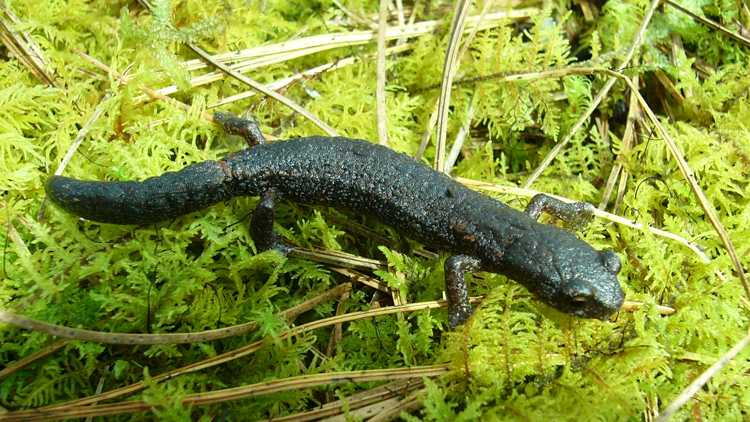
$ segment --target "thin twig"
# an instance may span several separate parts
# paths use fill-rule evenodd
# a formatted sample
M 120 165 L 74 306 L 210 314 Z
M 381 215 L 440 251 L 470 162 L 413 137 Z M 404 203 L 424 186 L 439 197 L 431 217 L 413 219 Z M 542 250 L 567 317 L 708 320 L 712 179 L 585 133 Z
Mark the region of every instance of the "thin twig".
M 186 41 L 185 45 L 208 62 L 209 62 L 226 74 L 231 76 L 255 90 L 266 95 L 283 104 L 305 117 L 319 127 L 331 137 L 339 136 L 338 132 L 307 110 L 289 98 L 267 88 L 262 84 L 246 76 L 215 60 L 206 52 L 199 47 L 192 43 Z
M 340 0 L 332 0 L 333 3 L 346 15 L 354 22 L 366 28 L 370 29 L 374 29 L 374 25 L 371 24 L 364 19 L 358 16 L 357 14 L 350 10 L 341 3 Z
M 720 32 L 732 39 L 750 48 L 750 40 L 742 35 L 732 31 L 717 23 L 709 19 L 700 16 L 694 13 L 680 5 L 670 0 L 664 0 L 664 3 L 684 13 L 697 21 L 710 28 Z
M 377 55 L 367 54 L 363 56 L 348 57 L 307 70 L 286 78 L 269 83 L 267 87 L 272 90 L 277 90 L 291 85 L 303 79 L 315 77 L 321 74 L 346 67 L 372 58 Z M 258 93 L 252 90 L 248 90 L 231 96 L 225 97 L 215 103 L 207 105 L 207 109 L 219 107 L 237 101 L 255 96 Z M 412 44 L 405 44 L 401 46 L 386 48 L 386 56 L 401 53 L 407 51 L 412 48 Z M 169 93 L 159 90 L 162 94 L 169 95 Z
M 367 258 L 338 251 L 328 250 L 314 250 L 303 248 L 295 248 L 289 253 L 288 257 L 298 258 L 321 263 L 342 267 L 358 269 L 366 271 L 379 270 L 383 270 L 388 267 L 386 261 Z
M 342 399 L 320 405 L 313 409 L 287 416 L 277 417 L 272 418 L 274 422 L 305 422 L 318 421 L 325 417 L 330 418 L 343 414 L 344 412 L 362 408 L 373 403 L 381 403 L 386 400 L 393 398 L 402 399 L 403 395 L 411 391 L 422 388 L 424 384 L 423 380 L 409 379 L 403 379 L 369 389 Z
M 490 20 L 488 13 L 495 0 L 491 0 L 486 3 L 481 14 L 477 17 L 470 17 L 466 19 L 470 22 L 475 23 L 461 50 L 456 61 L 457 63 L 461 61 L 476 34 L 480 29 L 484 29 L 485 21 Z M 415 159 L 419 161 L 423 155 L 438 119 L 442 102 L 439 100 L 434 109 L 424 133 L 417 153 Z M 441 83 L 441 100 L 442 98 L 442 88 L 445 83 Z M 443 152 L 443 157 L 445 153 L 445 144 L 443 144 Z M 456 66 L 451 80 L 455 77 Z M 438 157 L 436 154 L 436 169 Z M 448 171 L 450 170 L 450 166 L 448 166 Z M 447 136 L 447 132 L 443 135 Z M 438 145 L 440 144 L 438 137 Z M 440 159 L 445 160 L 444 157 Z
M 474 104 L 476 89 L 472 94 L 467 114 L 454 143 L 445 165 L 445 172 L 449 173 L 457 159 L 464 142 L 469 135 L 471 125 L 475 112 Z M 462 48 L 458 56 L 458 61 L 462 60 L 471 43 L 478 31 L 480 25 L 475 25 L 464 43 Z M 479 17 L 479 22 L 483 21 L 494 3 L 494 0 L 488 0 L 485 4 L 483 9 Z M 455 69 L 454 70 L 454 78 L 455 76 Z
M 738 355 L 750 342 L 750 333 L 742 339 L 729 351 L 724 355 L 707 370 L 703 373 L 693 382 L 663 411 L 659 415 L 655 422 L 665 422 L 670 418 L 689 400 L 715 375 L 728 363 Z
M 5 31 L 0 31 L 0 40 L 24 67 L 26 67 L 38 80 L 48 86 L 52 86 L 60 88 L 60 84 L 53 76 L 48 74 L 46 68 L 48 61 L 45 57 L 43 51 L 33 39 L 28 31 L 24 30 L 19 34 L 13 26 L 21 22 L 13 12 L 0 0 L 0 8 L 10 21 L 0 17 L 0 27 L 4 27 Z
M 621 307 L 619 311 L 635 311 L 641 309 L 647 305 L 641 302 L 629 301 L 625 301 Z M 676 313 L 676 309 L 670 307 L 659 305 L 655 305 L 656 309 L 659 314 L 665 316 L 672 315 Z
M 609 176 L 598 208 L 603 211 L 605 210 L 609 201 L 615 185 L 617 185 L 618 177 L 620 180 L 618 193 L 613 211 L 614 214 L 618 214 L 619 206 L 625 191 L 625 185 L 627 181 L 627 171 L 622 163 L 624 159 L 624 155 L 630 152 L 635 141 L 635 126 L 637 117 L 640 116 L 640 107 L 634 93 L 631 92 L 627 120 L 625 130 L 622 139 L 622 145 L 620 153 L 615 161 Z M 637 75 L 633 77 L 633 83 L 638 86 L 640 77 Z
M 458 57 L 461 39 L 466 25 L 467 17 L 470 9 L 471 1 L 465 0 L 459 0 L 456 5 L 450 31 L 446 54 L 438 108 L 436 151 L 435 158 L 435 169 L 440 172 L 445 172 L 446 145 L 448 117 L 452 87 L 452 83 L 457 70 L 460 57 Z
M 54 174 L 57 175 L 61 175 L 84 139 L 89 132 L 92 125 L 101 117 L 105 110 L 102 106 L 104 102 L 111 98 L 114 94 L 111 92 L 107 92 L 101 99 L 97 107 L 81 129 L 80 130 Z M 130 71 L 133 65 L 131 64 L 122 74 L 124 77 Z
M 8 366 L 1 371 L 0 372 L 0 380 L 1 380 L 35 363 L 60 350 L 68 344 L 71 340 L 65 339 L 66 340 L 61 340 L 38 351 L 20 360 L 13 364 Z
M 471 123 L 475 114 L 475 102 L 476 90 L 472 92 L 472 95 L 469 102 L 469 107 L 468 109 L 462 125 L 455 139 L 452 147 L 445 164 L 446 172 L 449 173 L 457 160 L 466 139 L 470 137 L 470 133 Z
M 72 51 L 105 72 L 110 73 L 122 82 L 127 84 L 129 82 L 129 78 L 113 69 L 103 63 L 88 55 L 75 49 L 70 48 Z M 145 86 L 140 86 L 139 89 L 151 97 L 165 102 L 186 111 L 192 107 L 175 99 L 166 96 L 152 89 Z M 214 122 L 213 116 L 207 113 L 203 113 L 202 117 L 207 121 Z
M 386 40 L 385 36 L 387 29 L 388 0 L 380 0 L 380 12 L 378 30 L 377 59 L 376 103 L 377 124 L 378 134 L 378 144 L 385 146 L 389 146 L 387 126 L 386 93 L 385 87 L 386 83 L 386 62 L 385 58 Z
M 141 334 L 129 333 L 111 333 L 71 328 L 44 322 L 14 314 L 0 309 L 0 321 L 25 329 L 60 337 L 103 344 L 145 345 L 166 344 L 183 344 L 203 342 L 235 336 L 247 333 L 256 329 L 258 325 L 256 321 L 225 328 L 193 333 Z M 351 283 L 345 283 L 279 314 L 280 317 L 289 318 L 295 317 L 302 313 L 351 289 Z

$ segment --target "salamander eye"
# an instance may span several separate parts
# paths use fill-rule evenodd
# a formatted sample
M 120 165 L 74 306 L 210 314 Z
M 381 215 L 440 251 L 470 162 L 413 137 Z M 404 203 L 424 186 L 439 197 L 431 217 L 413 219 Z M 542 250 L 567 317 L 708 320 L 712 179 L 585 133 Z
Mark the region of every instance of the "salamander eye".
M 569 303 L 571 308 L 578 309 L 584 308 L 587 305 L 590 298 L 588 295 L 578 295 L 580 296 L 575 296 L 571 298 Z
M 564 289 L 567 304 L 572 309 L 582 309 L 589 305 L 589 304 L 593 298 L 593 294 L 590 288 L 585 284 L 575 281 L 571 281 L 565 290 Z

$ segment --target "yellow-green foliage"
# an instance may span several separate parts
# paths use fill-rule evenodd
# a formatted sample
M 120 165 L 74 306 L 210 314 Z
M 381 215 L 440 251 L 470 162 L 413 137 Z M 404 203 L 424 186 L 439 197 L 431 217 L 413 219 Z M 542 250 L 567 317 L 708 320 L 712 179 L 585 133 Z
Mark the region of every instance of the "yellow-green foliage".
M 331 330 L 323 330 L 286 340 L 277 340 L 285 322 L 275 315 L 343 281 L 319 264 L 283 257 L 275 251 L 257 254 L 244 222 L 235 225 L 257 202 L 242 198 L 152 227 L 82 224 L 51 204 L 40 221 L 44 182 L 55 170 L 81 127 L 96 108 L 104 110 L 63 174 L 87 180 L 140 180 L 208 159 L 216 159 L 242 147 L 200 117 L 208 104 L 247 89 L 234 79 L 192 88 L 187 83 L 193 75 L 179 63 L 196 56 L 181 44 L 188 40 L 215 54 L 313 35 L 353 30 L 332 19 L 343 16 L 329 1 L 155 1 L 152 14 L 132 2 L 14 1 L 5 3 L 21 18 L 15 30 L 28 30 L 43 50 L 60 88 L 45 88 L 12 56 L 0 62 L 0 191 L 5 191 L 2 222 L 8 214 L 19 241 L 2 229 L 4 277 L 0 285 L 0 308 L 62 326 L 121 333 L 188 333 L 258 320 L 257 332 L 203 344 L 129 347 L 71 341 L 63 350 L 0 381 L 0 405 L 11 410 L 27 409 L 93 394 L 100 379 L 107 390 L 145 379 L 149 388 L 135 397 L 163 407 L 150 414 L 120 415 L 119 420 L 260 420 L 316 406 L 325 397 L 344 397 L 376 384 L 348 384 L 276 394 L 218 405 L 183 409 L 178 402 L 188 394 L 294 376 L 309 373 L 452 363 L 453 373 L 426 383 L 423 409 L 402 417 L 412 421 L 530 420 L 609 421 L 648 420 L 747 332 L 747 311 L 737 301 L 742 291 L 729 258 L 663 142 L 640 125 L 635 147 L 618 161 L 630 172 L 621 215 L 696 241 L 713 261 L 707 265 L 686 247 L 647 232 L 598 221 L 582 234 L 596 248 L 616 251 L 624 264 L 620 279 L 629 299 L 647 303 L 641 311 L 621 313 L 614 322 L 576 320 L 551 310 L 515 283 L 495 274 L 469 277 L 472 294 L 490 295 L 466 329 L 449 333 L 444 310 L 360 320 L 347 325 L 334 357 L 323 360 Z M 456 135 L 474 96 L 474 136 L 453 171 L 458 175 L 503 185 L 523 181 L 588 108 L 605 81 L 598 77 L 572 76 L 528 82 L 500 83 L 487 75 L 540 71 L 568 66 L 575 60 L 566 36 L 567 25 L 583 19 L 560 0 L 526 22 L 479 32 L 458 70 L 459 83 L 453 91 L 449 140 Z M 663 111 L 652 70 L 661 69 L 687 97 L 681 107 L 667 96 L 677 121 L 661 120 L 678 143 L 745 262 L 750 246 L 747 190 L 750 161 L 747 49 L 666 6 L 652 21 L 632 75 L 641 74 L 644 93 L 657 112 Z M 332 224 L 320 210 L 282 203 L 276 228 L 299 246 L 318 246 L 388 260 L 395 271 L 376 274 L 413 302 L 439 299 L 443 288 L 443 259 L 427 260 L 411 254 L 408 247 L 393 251 Z M 415 155 L 438 97 L 447 37 L 447 28 L 414 40 L 411 50 L 388 59 L 387 113 L 390 142 L 396 150 Z M 376 61 L 367 60 L 290 86 L 284 92 L 346 136 L 376 140 Z M 623 126 L 612 122 L 607 140 L 590 120 L 534 185 L 536 189 L 598 204 L 603 192 L 596 179 L 606 179 L 622 147 Z M 677 420 L 742 420 L 750 403 L 747 352 L 714 377 L 678 415 Z M 580 40 L 604 66 L 617 66 L 622 58 L 598 57 L 630 46 L 650 2 L 643 0 L 611 0 L 602 7 L 599 21 L 586 24 Z M 321 134 L 320 130 L 279 103 L 254 97 L 222 108 L 237 113 L 249 108 L 265 130 L 283 138 Z M 375 52 L 375 44 L 341 47 L 269 66 L 249 75 L 264 84 L 346 57 Z M 0 329 L 0 367 L 10 365 L 55 342 L 55 338 L 1 324 Z M 149 377 L 261 340 L 266 345 L 253 356 L 161 382 Z M 740 1 L 682 1 L 683 6 L 727 25 L 742 17 Z M 174 97 L 194 106 L 190 113 L 142 98 L 141 85 L 157 88 L 174 84 L 181 89 Z M 126 86 L 109 75 L 90 77 L 94 68 L 70 50 L 81 50 L 121 72 L 132 64 L 133 80 Z M 342 304 L 343 313 L 368 309 L 372 291 L 358 286 Z M 418 20 L 444 19 L 445 4 L 418 1 Z M 618 83 L 594 116 L 607 117 L 628 92 Z M 299 317 L 297 324 L 333 315 L 337 305 L 330 301 Z M 361 17 L 377 13 L 377 1 L 344 2 Z M 664 52 L 676 33 L 690 53 L 678 52 L 672 63 Z M 718 68 L 716 73 L 700 79 L 692 67 L 696 57 Z M 675 307 L 677 313 L 666 318 L 656 312 L 657 303 Z M 360 216 L 344 215 L 393 235 L 397 234 Z M 424 160 L 432 163 L 435 147 L 429 145 Z M 504 196 L 510 204 L 522 209 L 524 201 Z M 321 94 L 312 99 L 305 87 Z

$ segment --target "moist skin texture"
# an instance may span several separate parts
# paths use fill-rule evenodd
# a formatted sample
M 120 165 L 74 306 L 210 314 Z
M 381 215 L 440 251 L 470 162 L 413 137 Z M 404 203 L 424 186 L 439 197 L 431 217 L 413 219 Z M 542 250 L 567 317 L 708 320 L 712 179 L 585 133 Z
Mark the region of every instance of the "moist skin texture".
M 52 201 L 70 213 L 96 222 L 118 224 L 143 224 L 172 219 L 238 196 L 260 196 L 261 200 L 250 225 L 250 232 L 259 250 L 276 249 L 287 252 L 278 233 L 272 230 L 276 204 L 282 199 L 305 204 L 330 206 L 363 214 L 390 226 L 420 243 L 454 254 L 445 262 L 446 288 L 449 301 L 449 320 L 452 327 L 465 323 L 472 313 L 465 281 L 465 273 L 484 271 L 502 274 L 522 284 L 543 301 L 561 311 L 578 317 L 605 319 L 618 311 L 625 297 L 617 279 L 621 263 L 614 252 L 597 250 L 567 231 L 551 225 L 540 224 L 535 220 L 543 211 L 579 223 L 592 215 L 593 206 L 584 203 L 567 204 L 542 194 L 533 198 L 525 212 L 520 212 L 492 198 L 472 190 L 410 157 L 364 140 L 315 136 L 265 144 L 254 123 L 217 112 L 217 118 L 228 132 L 244 136 L 252 146 L 218 161 L 207 161 L 140 182 L 94 182 L 54 176 L 47 181 L 46 191 Z

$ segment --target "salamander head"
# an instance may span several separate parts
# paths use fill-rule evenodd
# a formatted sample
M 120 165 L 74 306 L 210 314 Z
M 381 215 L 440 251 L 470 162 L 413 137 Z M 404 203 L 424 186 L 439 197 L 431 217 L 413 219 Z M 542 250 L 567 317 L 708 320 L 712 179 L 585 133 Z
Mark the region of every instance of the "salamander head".
M 499 272 L 524 285 L 538 298 L 560 311 L 577 317 L 586 318 L 606 319 L 619 310 L 624 300 L 625 295 L 617 279 L 621 266 L 620 260 L 613 251 L 597 251 L 587 243 L 568 232 L 553 226 L 538 224 L 533 234 L 526 232 L 522 241 L 515 242 L 507 247 L 503 256 L 496 260 L 495 265 Z
M 577 317 L 586 318 L 606 319 L 619 310 L 624 300 L 625 295 L 617 280 L 617 275 L 621 268 L 621 264 L 616 254 L 611 251 L 597 251 L 584 242 L 587 250 L 577 250 L 552 264 L 559 275 L 559 287 L 550 293 L 549 297 L 541 297 L 549 304 L 561 311 Z

